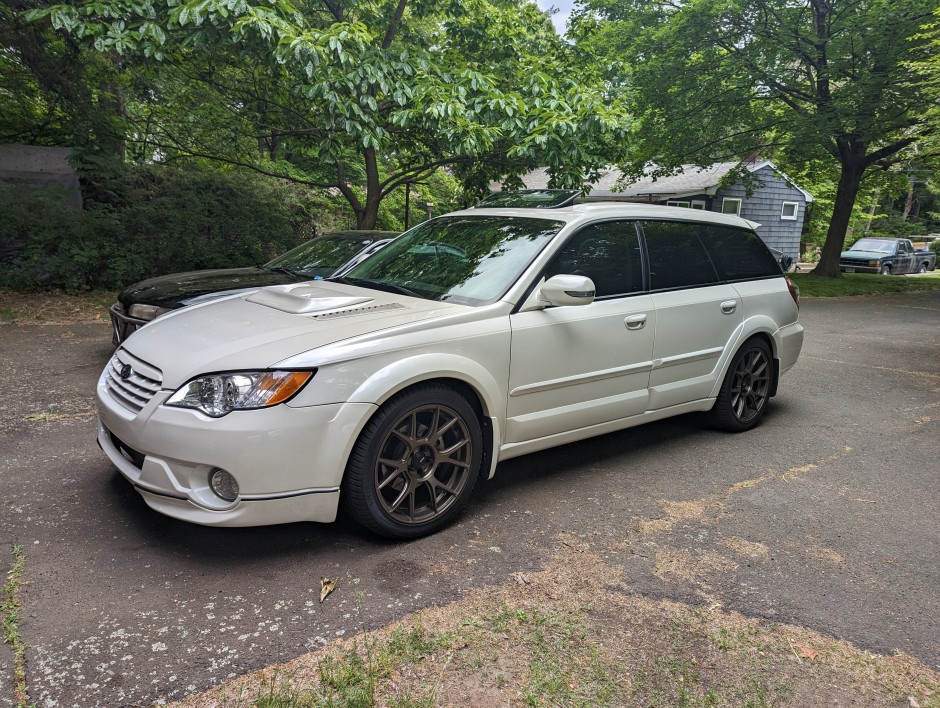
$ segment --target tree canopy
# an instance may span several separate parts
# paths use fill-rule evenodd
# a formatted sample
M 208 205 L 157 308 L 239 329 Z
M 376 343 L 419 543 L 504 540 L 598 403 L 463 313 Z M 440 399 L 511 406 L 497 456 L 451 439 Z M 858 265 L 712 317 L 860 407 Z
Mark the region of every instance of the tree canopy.
M 379 202 L 400 185 L 420 180 L 442 166 L 451 166 L 469 188 L 482 194 L 491 178 L 509 180 L 536 166 L 549 166 L 556 184 L 581 184 L 583 173 L 604 166 L 628 124 L 621 106 L 609 103 L 591 75 L 573 76 L 566 56 L 571 49 L 556 36 L 546 15 L 525 0 L 480 0 L 440 3 L 423 0 L 279 0 L 263 5 L 243 0 L 81 0 L 28 13 L 31 20 L 47 20 L 63 35 L 91 47 L 116 64 L 144 61 L 150 75 L 124 109 L 138 154 L 199 156 L 247 166 L 262 172 L 341 191 L 354 210 L 359 228 L 374 228 Z
M 624 166 L 628 175 L 637 175 L 654 163 L 660 174 L 672 173 L 683 163 L 706 165 L 718 160 L 743 159 L 756 152 L 794 165 L 817 162 L 836 166 L 840 175 L 818 274 L 837 277 L 839 255 L 862 178 L 907 157 L 909 148 L 936 133 L 937 122 L 927 111 L 935 106 L 936 94 L 917 72 L 916 63 L 930 61 L 931 50 L 923 29 L 935 7 L 935 0 L 810 0 L 800 3 L 776 0 L 584 0 L 572 24 L 578 41 L 602 56 L 623 62 L 608 78 L 628 98 L 637 121 L 629 142 L 630 158 Z

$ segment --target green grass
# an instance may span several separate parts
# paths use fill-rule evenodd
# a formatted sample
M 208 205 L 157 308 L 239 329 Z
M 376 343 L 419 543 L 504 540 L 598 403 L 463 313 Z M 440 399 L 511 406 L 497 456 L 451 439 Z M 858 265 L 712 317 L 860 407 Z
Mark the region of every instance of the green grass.
M 914 277 L 898 276 L 883 276 L 875 274 L 851 273 L 843 273 L 841 278 L 824 278 L 808 273 L 790 273 L 790 277 L 800 290 L 801 297 L 839 297 L 901 292 L 914 292 L 940 289 L 940 270 Z
M 14 561 L 8 574 L 2 591 L 3 598 L 0 604 L 0 614 L 4 643 L 9 644 L 13 650 L 14 658 L 14 693 L 17 700 L 18 708 L 26 708 L 28 697 L 26 679 L 26 649 L 19 632 L 19 612 L 21 605 L 19 598 L 19 589 L 25 564 L 25 557 L 20 546 L 13 546 Z

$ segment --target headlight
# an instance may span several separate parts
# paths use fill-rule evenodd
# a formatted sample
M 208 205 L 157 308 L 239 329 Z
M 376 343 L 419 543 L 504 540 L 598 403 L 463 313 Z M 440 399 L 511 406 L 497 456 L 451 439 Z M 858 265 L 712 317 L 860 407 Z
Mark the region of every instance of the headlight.
M 163 308 L 155 305 L 135 304 L 128 309 L 128 315 L 133 318 L 140 319 L 146 321 L 150 321 L 171 310 L 168 308 Z
M 870 260 L 867 264 L 871 267 L 876 267 L 880 266 L 880 261 L 878 260 Z
M 177 390 L 165 403 L 169 406 L 197 409 L 211 417 L 221 417 L 234 410 L 256 409 L 273 406 L 286 401 L 299 391 L 315 372 L 265 371 L 207 375 L 192 380 Z

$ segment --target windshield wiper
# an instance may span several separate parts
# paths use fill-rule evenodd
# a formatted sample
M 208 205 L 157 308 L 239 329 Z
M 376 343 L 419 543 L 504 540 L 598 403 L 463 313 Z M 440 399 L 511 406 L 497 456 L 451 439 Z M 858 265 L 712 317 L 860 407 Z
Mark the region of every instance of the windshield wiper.
M 330 282 L 334 282 L 384 291 L 424 299 L 422 296 L 404 287 L 388 282 L 363 279 L 350 279 L 342 277 L 332 277 L 325 279 Z
M 304 277 L 302 274 L 287 268 L 281 266 L 277 266 L 279 267 L 267 268 L 267 270 L 274 272 L 278 272 L 294 277 Z

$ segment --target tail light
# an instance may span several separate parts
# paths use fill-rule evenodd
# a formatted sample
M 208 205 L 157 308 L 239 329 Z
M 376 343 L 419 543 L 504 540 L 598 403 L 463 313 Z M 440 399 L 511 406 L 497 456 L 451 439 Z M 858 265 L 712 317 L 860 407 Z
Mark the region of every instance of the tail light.
M 788 276 L 785 276 L 786 283 L 791 296 L 796 305 L 798 309 L 800 305 L 800 301 L 799 290 L 798 286 L 794 284 Z

